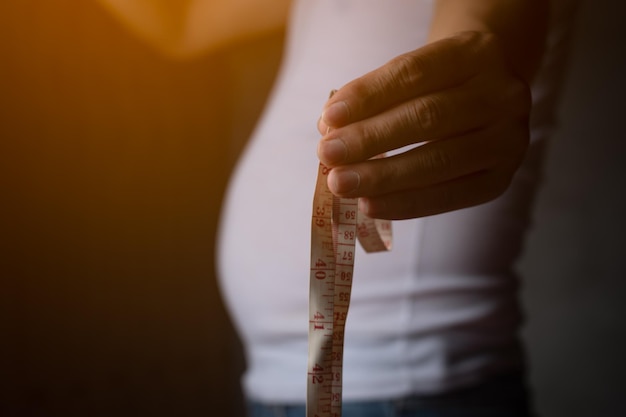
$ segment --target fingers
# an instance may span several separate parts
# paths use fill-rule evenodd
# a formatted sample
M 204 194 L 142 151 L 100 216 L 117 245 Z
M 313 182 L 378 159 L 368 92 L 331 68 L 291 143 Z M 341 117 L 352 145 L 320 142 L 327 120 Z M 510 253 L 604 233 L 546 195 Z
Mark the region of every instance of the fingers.
M 519 101 L 502 92 L 506 88 L 496 83 L 487 86 L 477 81 L 462 87 L 417 97 L 370 118 L 327 132 L 318 145 L 318 156 L 323 163 L 330 167 L 366 160 L 376 155 L 414 143 L 430 140 L 458 136 L 474 130 L 483 128 L 502 117 L 517 118 L 524 115 L 525 109 L 521 107 L 515 109 L 510 105 Z
M 329 174 L 328 179 L 329 188 L 334 194 L 344 197 L 374 197 L 419 188 L 424 188 L 447 182 L 483 171 L 488 171 L 499 165 L 517 166 L 525 151 L 528 141 L 527 129 L 521 127 L 513 132 L 503 127 L 469 133 L 461 137 L 430 142 L 394 156 L 334 167 Z M 507 136 L 502 132 L 507 132 Z
M 394 97 L 401 97 L 403 101 L 390 107 L 382 99 L 380 103 L 373 101 L 371 105 L 363 104 L 373 97 L 380 96 L 384 93 L 376 93 L 356 101 L 364 112 L 355 117 L 360 119 L 345 125 L 329 130 L 322 117 L 317 125 L 324 136 L 318 146 L 318 156 L 323 163 L 331 167 L 366 160 L 376 155 L 414 143 L 458 136 L 471 131 L 484 128 L 491 124 L 513 121 L 527 121 L 530 110 L 531 100 L 529 86 L 512 74 L 495 65 L 457 86 L 444 88 L 422 94 L 412 95 L 406 92 L 411 88 L 400 89 Z M 369 81 L 362 86 L 370 85 L 369 89 L 375 92 L 381 85 Z M 346 89 L 350 95 L 356 90 L 344 87 L 329 100 L 333 100 Z M 352 113 L 345 101 L 333 103 Z M 399 83 L 390 83 L 388 89 L 394 91 Z M 392 77 L 384 74 L 392 71 L 390 67 L 387 71 L 382 71 L 379 77 Z M 361 83 L 369 75 L 354 82 Z M 468 63 L 464 68 L 472 67 Z M 368 117 L 361 117 L 372 112 Z M 448 71 L 444 69 L 439 74 Z M 378 111 L 379 106 L 384 110 Z
M 421 217 L 438 214 L 474 206 L 494 199 L 501 195 L 507 188 L 511 179 L 511 175 L 505 175 L 499 170 L 492 170 L 477 173 L 445 183 L 438 184 L 433 186 L 394 193 L 386 196 L 359 199 L 359 209 L 372 218 L 397 220 Z
M 329 99 L 318 125 L 323 137 L 318 146 L 318 155 L 322 163 L 332 168 L 328 176 L 328 186 L 336 196 L 360 198 L 363 208 L 369 216 L 394 219 L 417 217 L 463 208 L 490 200 L 503 192 L 522 159 L 528 144 L 528 121 L 531 103 L 530 91 L 527 84 L 509 71 L 497 40 L 486 34 L 467 33 L 436 42 L 394 59 L 382 67 L 344 86 Z M 413 144 L 418 146 L 388 158 L 372 159 L 377 155 Z
M 398 56 L 381 67 L 345 85 L 327 102 L 322 114 L 322 120 L 325 125 L 336 128 L 371 116 L 414 97 L 459 85 L 473 77 L 484 64 L 484 59 L 477 51 L 484 50 L 478 45 L 488 42 L 485 35 L 467 33 L 429 44 L 417 50 Z

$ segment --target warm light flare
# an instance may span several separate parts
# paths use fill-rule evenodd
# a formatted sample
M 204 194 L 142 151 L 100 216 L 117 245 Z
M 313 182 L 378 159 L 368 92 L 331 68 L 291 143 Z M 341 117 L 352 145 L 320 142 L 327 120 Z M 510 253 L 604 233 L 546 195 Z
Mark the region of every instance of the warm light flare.
M 98 0 L 101 4 L 122 22 L 133 33 L 167 55 L 176 58 L 185 58 L 195 56 L 224 46 L 243 39 L 281 29 L 285 24 L 289 1 L 285 0 L 276 1 L 269 5 L 262 2 L 247 0 L 218 1 L 214 0 L 184 0 L 155 2 L 151 0 Z

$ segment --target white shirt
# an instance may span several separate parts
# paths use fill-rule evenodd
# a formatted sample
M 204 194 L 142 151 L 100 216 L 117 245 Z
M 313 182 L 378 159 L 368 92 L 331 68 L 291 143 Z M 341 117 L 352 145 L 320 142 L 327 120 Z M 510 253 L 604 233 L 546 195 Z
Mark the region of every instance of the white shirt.
M 225 300 L 244 343 L 248 368 L 243 383 L 246 396 L 260 401 L 289 403 L 305 401 L 306 385 L 311 204 L 318 162 L 315 148 L 320 137 L 315 125 L 329 91 L 381 65 L 396 55 L 418 48 L 425 43 L 432 12 L 431 0 L 302 0 L 294 2 L 284 63 L 266 109 L 233 175 L 223 210 L 218 249 L 219 278 Z M 492 203 L 428 218 L 394 222 L 394 249 L 388 253 L 366 254 L 357 247 L 352 298 L 345 333 L 343 397 L 347 400 L 392 398 L 414 393 L 435 393 L 475 382 L 490 373 L 522 367 L 523 358 L 517 336 L 522 317 L 517 297 L 518 280 L 513 271 L 529 221 L 530 204 L 539 173 L 542 143 L 552 121 L 554 91 L 538 88 L 535 95 L 545 108 L 535 122 L 531 147 L 526 160 L 506 194 Z M 553 85 L 549 76 L 544 85 Z

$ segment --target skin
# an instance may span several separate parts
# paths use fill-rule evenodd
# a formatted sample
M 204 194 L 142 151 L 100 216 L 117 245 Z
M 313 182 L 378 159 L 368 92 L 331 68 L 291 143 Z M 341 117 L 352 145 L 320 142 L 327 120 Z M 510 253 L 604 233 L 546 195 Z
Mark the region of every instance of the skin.
M 333 168 L 328 178 L 330 191 L 342 197 L 360 197 L 360 209 L 374 218 L 403 219 L 431 215 L 481 204 L 500 196 L 508 187 L 512 177 L 522 161 L 529 141 L 528 123 L 531 105 L 529 85 L 540 58 L 544 42 L 548 2 L 539 1 L 439 0 L 428 45 L 396 58 L 377 69 L 349 83 L 337 91 L 326 103 L 318 127 L 323 136 L 318 147 L 319 160 Z M 380 159 L 370 159 L 376 155 L 412 144 L 421 145 L 399 155 Z
M 481 204 L 500 196 L 508 187 L 515 172 L 522 162 L 529 140 L 528 124 L 531 105 L 529 84 L 540 61 L 545 40 L 549 0 L 437 0 L 427 45 L 402 55 L 340 88 L 325 104 L 317 126 L 322 136 L 318 148 L 320 161 L 332 168 L 328 178 L 330 191 L 341 197 L 358 197 L 361 210 L 372 217 L 394 219 L 422 217 Z M 166 24 L 152 18 L 150 25 L 140 6 L 155 5 L 151 0 L 100 0 L 126 20 L 142 36 L 173 55 L 183 56 L 210 49 L 265 31 L 283 28 L 288 10 L 288 1 L 278 1 L 272 9 L 257 0 L 238 0 L 231 2 L 200 0 L 173 3 L 178 11 L 161 14 L 152 11 L 152 15 L 179 20 Z M 376 156 L 409 145 L 420 145 L 396 156 L 372 159 Z M 254 10 L 244 17 L 237 10 Z M 213 20 L 220 14 L 220 25 Z M 129 4 L 137 6 L 131 14 Z

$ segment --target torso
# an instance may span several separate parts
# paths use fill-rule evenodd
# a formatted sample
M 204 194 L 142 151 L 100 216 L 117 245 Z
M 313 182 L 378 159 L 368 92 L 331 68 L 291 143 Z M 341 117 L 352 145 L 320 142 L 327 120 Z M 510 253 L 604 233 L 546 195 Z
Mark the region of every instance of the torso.
M 315 125 L 328 92 L 381 65 L 396 55 L 422 46 L 426 39 L 433 3 L 429 0 L 397 0 L 392 6 L 379 0 L 304 0 L 295 2 L 284 63 L 264 114 L 238 164 L 224 205 L 219 245 L 219 276 L 225 298 L 245 345 L 248 367 L 243 383 L 247 396 L 264 401 L 304 402 L 307 355 L 310 213 L 317 166 L 316 148 L 319 137 Z M 347 324 L 344 361 L 344 399 L 394 398 L 409 393 L 434 393 L 474 382 L 483 375 L 522 367 L 517 333 L 521 317 L 516 295 L 517 281 L 511 269 L 521 247 L 539 167 L 541 140 L 535 140 L 526 163 L 507 194 L 492 203 L 443 215 L 394 223 L 394 249 L 389 253 L 367 254 L 357 249 L 352 303 Z

